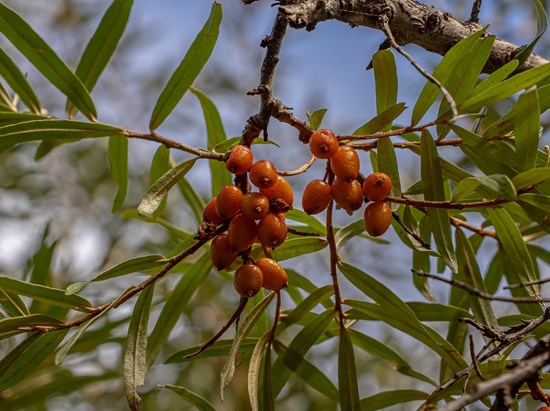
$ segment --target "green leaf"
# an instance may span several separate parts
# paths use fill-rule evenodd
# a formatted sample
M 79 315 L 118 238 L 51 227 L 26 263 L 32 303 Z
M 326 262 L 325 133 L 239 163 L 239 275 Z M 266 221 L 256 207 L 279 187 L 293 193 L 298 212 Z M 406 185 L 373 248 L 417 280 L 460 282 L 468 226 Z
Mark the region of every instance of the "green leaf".
M 328 298 L 333 295 L 334 291 L 333 285 L 326 285 L 313 291 L 299 304 L 291 311 L 287 315 L 277 327 L 277 334 L 279 334 L 291 325 L 296 323 L 306 315 L 311 312 L 314 307 L 330 299 Z
M 293 221 L 302 223 L 313 230 L 313 231 L 318 233 L 323 236 L 326 236 L 326 228 L 324 224 L 315 217 L 307 214 L 303 211 L 298 209 L 292 209 L 285 214 L 285 218 Z
M 198 359 L 214 357 L 227 356 L 233 343 L 233 339 L 221 339 L 217 341 L 207 349 L 194 357 L 188 358 L 184 358 L 189 354 L 195 353 L 202 345 L 202 343 L 197 345 L 192 346 L 176 352 L 171 355 L 163 362 L 167 364 L 172 363 L 179 363 L 191 361 Z M 258 341 L 258 338 L 247 337 L 243 341 L 238 350 L 238 354 L 243 354 L 252 352 Z
M 512 178 L 512 182 L 517 190 L 522 190 L 532 186 L 535 186 L 547 181 L 550 180 L 550 167 L 540 167 L 527 170 L 517 175 Z
M 155 212 L 168 192 L 193 166 L 198 158 L 194 158 L 183 162 L 168 171 L 153 184 L 138 206 L 137 211 L 140 216 L 150 217 Z
M 112 211 L 113 213 L 121 209 L 126 198 L 128 190 L 128 138 L 124 136 L 111 136 L 109 140 L 108 150 L 110 167 L 113 180 L 118 187 L 118 190 L 115 198 L 113 202 Z
M 488 196 L 484 196 L 485 199 L 492 199 L 503 198 L 509 201 L 514 201 L 517 197 L 515 188 L 511 180 L 506 175 L 498 174 L 493 175 L 478 177 L 469 177 L 462 180 L 458 183 L 452 196 L 452 201 L 459 202 L 471 195 L 474 192 L 481 186 L 494 195 Z
M 159 388 L 165 388 L 175 393 L 187 401 L 194 406 L 200 411 L 215 411 L 215 408 L 203 397 L 183 387 L 172 385 L 166 384 L 168 385 L 160 385 Z
M 181 178 L 178 182 L 178 186 L 183 196 L 190 208 L 193 214 L 198 225 L 202 224 L 202 213 L 204 209 L 206 204 L 204 200 L 195 190 L 192 186 L 185 178 Z
M 147 336 L 148 326 L 154 289 L 154 283 L 141 292 L 135 305 L 129 327 L 123 354 L 124 364 L 124 381 L 126 397 L 130 408 L 134 411 L 141 410 L 141 399 L 137 392 L 137 388 L 144 385 L 147 368 L 146 361 Z
M 550 215 L 550 197 L 546 195 L 537 194 L 531 193 L 525 193 L 520 196 L 519 199 L 521 202 L 525 202 L 530 204 Z
M 478 84 L 471 92 L 471 96 L 474 96 L 483 92 L 503 81 L 511 74 L 515 71 L 519 64 L 518 60 L 512 60 L 492 73 Z
M 322 122 L 325 115 L 328 110 L 325 108 L 317 110 L 310 115 L 310 127 L 313 131 L 318 130 Z
M 460 317 L 467 318 L 473 317 L 467 309 L 455 306 L 434 303 L 414 302 L 406 302 L 407 306 L 413 311 L 419 320 L 423 322 L 434 321 L 444 321 L 449 322 L 457 320 L 455 319 Z
M 372 61 L 374 71 L 376 95 L 376 100 L 377 114 L 380 114 L 397 103 L 398 81 L 397 70 L 393 53 L 391 49 L 385 49 L 379 51 L 374 54 Z
M 163 145 L 160 145 L 155 152 L 152 159 L 151 165 L 149 169 L 149 183 L 151 186 L 171 169 L 175 167 L 171 167 L 170 162 L 170 149 Z M 160 216 L 166 208 L 168 198 L 166 194 L 162 199 L 160 203 L 156 208 L 153 213 L 154 216 Z
M 340 407 L 344 410 L 360 410 L 358 382 L 353 345 L 347 330 L 345 327 L 341 327 L 338 355 L 338 381 L 340 396 Z
M 392 187 L 390 195 L 394 197 L 401 197 L 401 188 L 399 172 L 397 159 L 391 139 L 387 138 L 377 139 L 378 168 L 378 171 L 385 173 L 390 177 L 392 183 Z M 395 205 L 394 210 L 399 206 Z
M 181 62 L 170 78 L 164 89 L 162 91 L 155 105 L 149 125 L 151 130 L 158 128 L 172 111 L 195 80 L 210 57 L 217 40 L 222 16 L 222 9 L 220 3 L 214 2 L 209 17 L 203 27 L 195 39 Z
M 119 128 L 103 124 L 82 122 L 70 120 L 48 120 L 31 121 L 0 127 L 0 146 L 9 146 L 20 143 L 35 140 L 56 139 L 71 140 L 85 138 L 103 137 L 113 135 L 122 134 L 123 130 Z
M 51 83 L 67 96 L 84 115 L 90 120 L 95 121 L 97 114 L 93 103 L 88 91 L 77 76 L 73 73 L 44 40 L 15 12 L 3 4 L 0 4 L 0 30 L 7 38 Z
M 534 88 L 519 96 L 517 103 L 517 112 L 514 123 L 516 154 L 516 163 L 519 171 L 525 171 L 532 168 L 536 165 L 540 128 L 540 110 L 538 102 L 537 88 Z
M 0 287 L 0 303 L 9 315 L 14 316 L 24 316 L 31 315 L 25 303 L 17 294 L 13 293 L 9 293 L 4 290 Z
M 35 333 L 31 335 L 6 355 L 0 362 L 0 391 L 3 391 L 21 381 L 44 361 L 56 348 L 68 332 L 68 329 L 52 331 L 47 333 Z
M 399 103 L 397 104 L 386 109 L 386 110 L 374 117 L 366 123 L 357 129 L 351 134 L 355 135 L 368 135 L 373 134 L 382 130 L 391 125 L 392 123 L 407 107 L 404 103 Z
M 446 197 L 443 183 L 441 167 L 437 150 L 435 143 L 427 131 L 422 133 L 421 142 L 421 167 L 422 187 L 425 199 L 429 201 L 445 201 Z M 451 229 L 448 212 L 445 208 L 427 208 L 430 225 L 438 251 L 447 265 L 453 272 L 457 272 L 457 265 L 451 235 Z
M 47 326 L 55 326 L 63 323 L 57 318 L 46 315 L 40 314 L 31 314 L 31 315 L 3 318 L 5 319 L 0 320 L 0 334 L 9 331 L 20 331 L 19 329 L 24 327 Z
M 401 390 L 394 390 L 381 392 L 369 397 L 361 399 L 360 406 L 362 411 L 372 411 L 385 409 L 394 405 L 401 404 L 408 402 L 426 400 L 430 397 L 430 395 L 421 391 L 406 389 Z
M 225 140 L 224 140 L 212 147 L 211 150 L 220 153 L 225 153 L 233 148 L 240 143 L 241 136 L 237 136 L 239 137 L 235 137 Z M 252 141 L 251 145 L 255 145 L 259 144 L 263 145 L 267 144 L 268 145 L 273 145 L 280 148 L 280 145 L 275 142 L 271 140 L 266 141 L 261 137 L 257 137 Z M 191 89 L 194 90 L 194 88 Z
M 252 309 L 240 326 L 238 331 L 235 336 L 231 349 L 220 374 L 220 396 L 223 402 L 224 394 L 224 389 L 228 386 L 234 376 L 236 356 L 239 347 L 243 340 L 248 334 L 254 324 L 270 303 L 277 293 L 271 292 L 258 304 Z
M 281 261 L 307 254 L 310 254 L 324 249 L 328 244 L 327 240 L 319 238 L 304 237 L 302 238 L 295 238 L 286 240 L 282 245 L 271 251 L 272 258 L 277 261 Z M 263 257 L 263 251 L 261 247 L 255 247 L 252 252 L 252 257 L 255 259 Z
M 534 48 L 538 41 L 545 32 L 547 27 L 547 15 L 544 7 L 540 0 L 532 0 L 537 12 L 536 14 L 537 22 L 537 32 L 535 38 L 516 55 L 515 58 L 521 64 L 530 56 Z
M 89 91 L 93 89 L 99 77 L 114 53 L 125 30 L 133 3 L 133 0 L 114 0 L 103 16 L 96 30 L 92 36 L 83 53 L 75 72 L 78 77 Z M 69 100 L 66 105 L 66 111 L 70 118 L 74 113 L 74 104 Z
M 25 282 L 8 277 L 0 275 L 0 290 L 25 296 L 57 306 L 66 307 L 75 310 L 86 312 L 90 311 L 93 307 L 89 301 L 78 295 L 66 295 L 64 290 Z
M 269 331 L 263 335 L 254 348 L 250 361 L 247 379 L 248 385 L 248 393 L 252 411 L 258 411 L 258 399 L 259 379 L 260 371 L 263 355 L 270 340 L 271 336 L 271 331 Z
M 4 51 L 0 48 L 0 77 L 3 77 L 13 90 L 21 99 L 28 108 L 33 112 L 40 115 L 41 109 L 41 105 L 31 85 L 23 74 L 16 65 Z
M 15 106 L 11 96 L 9 95 L 8 94 L 2 83 L 0 81 L 0 111 L 13 112 L 17 110 Z
M 338 230 L 335 235 L 335 242 L 337 249 L 339 249 L 348 242 L 352 238 L 361 234 L 365 232 L 365 226 L 362 218 L 352 222 Z

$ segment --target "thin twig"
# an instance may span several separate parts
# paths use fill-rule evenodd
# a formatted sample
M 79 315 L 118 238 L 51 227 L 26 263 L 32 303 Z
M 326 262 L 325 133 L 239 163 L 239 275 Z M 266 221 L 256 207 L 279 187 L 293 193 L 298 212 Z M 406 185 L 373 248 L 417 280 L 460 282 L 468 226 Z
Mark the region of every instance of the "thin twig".
M 526 282 L 523 282 L 506 286 L 502 287 L 505 289 L 511 289 L 509 290 L 516 289 L 525 288 L 529 286 L 545 284 L 545 283 L 550 282 L 550 278 L 547 278 L 543 279 Z
M 475 352 L 473 337 L 472 335 L 469 335 L 469 339 L 470 353 L 472 360 L 472 364 L 477 375 L 481 381 L 484 381 L 485 379 L 479 367 L 479 366 Z
M 302 236 L 307 236 L 318 237 L 322 234 L 315 232 L 308 232 L 300 231 L 298 230 L 287 226 L 287 231 L 292 234 Z
M 423 240 L 419 235 L 414 232 L 402 222 L 399 216 L 394 212 L 392 212 L 392 215 L 396 222 L 402 227 L 404 231 L 420 244 L 423 247 L 429 250 L 431 249 L 430 245 Z
M 417 200 L 403 196 L 401 197 L 387 197 L 386 201 L 413 206 L 419 208 L 434 208 L 455 209 L 460 210 L 470 208 L 484 208 L 504 204 L 511 201 L 501 198 L 491 200 L 487 200 L 471 202 L 465 202 L 439 201 Z
M 482 1 L 483 0 L 475 0 L 472 7 L 470 18 L 469 18 L 468 22 L 475 23 L 479 23 L 479 14 L 481 9 Z
M 316 158 L 312 155 L 310 159 L 300 167 L 297 169 L 290 171 L 278 171 L 279 176 L 293 176 L 301 174 L 307 171 L 311 166 L 314 162 Z
M 462 227 L 467 229 L 477 234 L 482 236 L 486 236 L 498 239 L 496 232 L 492 230 L 487 230 L 481 227 L 476 226 L 469 223 L 468 222 L 455 217 L 450 217 L 450 223 L 456 227 Z

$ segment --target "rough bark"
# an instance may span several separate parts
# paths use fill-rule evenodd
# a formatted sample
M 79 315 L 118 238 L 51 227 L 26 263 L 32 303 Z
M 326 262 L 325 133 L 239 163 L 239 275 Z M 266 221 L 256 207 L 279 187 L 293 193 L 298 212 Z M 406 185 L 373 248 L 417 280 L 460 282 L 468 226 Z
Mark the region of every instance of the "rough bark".
M 312 31 L 317 23 L 328 20 L 337 20 L 354 26 L 363 26 L 381 30 L 380 16 L 384 15 L 388 16 L 390 28 L 398 44 L 403 45 L 411 43 L 418 45 L 428 51 L 443 55 L 457 42 L 483 27 L 479 24 L 471 22 L 462 22 L 456 19 L 450 14 L 422 4 L 412 0 L 302 0 L 289 4 L 279 4 L 279 10 L 286 15 L 290 26 L 294 28 L 305 28 Z M 501 39 L 496 39 L 489 59 L 483 71 L 487 73 L 493 72 L 511 60 L 520 52 L 522 48 Z M 547 63 L 546 59 L 532 53 L 518 70 L 523 71 Z

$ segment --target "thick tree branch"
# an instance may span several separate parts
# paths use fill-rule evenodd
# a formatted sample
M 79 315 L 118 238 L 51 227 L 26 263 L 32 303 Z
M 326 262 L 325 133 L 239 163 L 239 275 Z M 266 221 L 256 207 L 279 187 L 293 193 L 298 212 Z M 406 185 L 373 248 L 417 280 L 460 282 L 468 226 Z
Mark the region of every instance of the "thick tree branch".
M 480 24 L 459 21 L 450 14 L 411 0 L 301 0 L 292 4 L 280 5 L 279 10 L 286 15 L 290 26 L 294 28 L 305 28 L 312 31 L 317 23 L 328 20 L 338 20 L 353 26 L 363 26 L 382 30 L 379 19 L 383 14 L 389 18 L 389 25 L 396 42 L 401 45 L 412 43 L 421 47 L 428 51 L 443 55 L 456 43 L 481 28 Z M 486 73 L 491 73 L 510 61 L 521 51 L 520 47 L 500 39 L 496 39 L 489 59 L 483 70 Z M 523 71 L 549 62 L 545 59 L 532 53 L 518 70 Z

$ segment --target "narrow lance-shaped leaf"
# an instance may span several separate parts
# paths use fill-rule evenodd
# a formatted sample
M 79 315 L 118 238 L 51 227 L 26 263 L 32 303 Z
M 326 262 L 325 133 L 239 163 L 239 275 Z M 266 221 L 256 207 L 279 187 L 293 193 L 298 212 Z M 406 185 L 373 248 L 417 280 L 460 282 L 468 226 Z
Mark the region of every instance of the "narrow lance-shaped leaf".
M 401 188 L 398 164 L 392 141 L 388 138 L 377 139 L 378 170 L 386 174 L 390 177 L 392 183 L 391 196 L 396 197 L 401 197 Z M 392 205 L 392 209 L 397 209 L 398 205 Z
M 529 187 L 538 185 L 546 181 L 550 180 L 550 167 L 540 167 L 538 168 L 534 168 L 523 172 L 517 175 L 512 178 L 512 182 L 517 190 L 521 190 Z
M 97 118 L 96 110 L 88 91 L 77 76 L 73 73 L 46 42 L 33 30 L 31 26 L 15 12 L 6 6 L 0 3 L 0 30 L 8 39 L 51 83 L 67 96 L 86 117 L 93 121 Z
M 150 122 L 150 129 L 155 130 L 166 118 L 172 111 L 192 84 L 208 60 L 216 43 L 219 31 L 219 28 L 222 17 L 222 9 L 220 3 L 214 2 L 208 19 L 190 47 L 182 61 L 172 75 L 159 97 L 153 111 Z
M 109 156 L 109 162 L 111 169 L 112 177 L 118 188 L 116 196 L 113 202 L 112 212 L 115 212 L 121 209 L 126 198 L 128 189 L 128 138 L 124 136 L 113 136 L 109 138 L 108 152 Z
M 4 51 L 0 48 L 0 77 L 3 77 L 13 90 L 21 99 L 30 110 L 39 115 L 41 111 L 40 103 L 31 85 L 23 74 L 16 65 Z
M 133 0 L 114 0 L 103 16 L 96 30 L 92 36 L 83 53 L 75 72 L 78 77 L 90 92 L 93 89 L 98 79 L 115 51 L 124 32 L 130 13 L 133 4 Z M 74 113 L 74 104 L 69 100 L 66 105 L 66 112 L 70 118 Z
M 386 409 L 394 405 L 415 401 L 426 400 L 430 397 L 430 395 L 421 391 L 408 389 L 404 389 L 402 390 L 392 390 L 383 392 L 361 399 L 360 406 L 362 411 L 373 411 Z
M 536 165 L 540 128 L 540 111 L 538 101 L 537 89 L 534 88 L 521 95 L 516 103 L 517 107 L 517 112 L 514 123 L 516 154 L 516 164 L 519 171 L 525 171 L 532 168 Z
M 505 80 L 509 75 L 513 73 L 519 64 L 518 60 L 512 60 L 491 74 L 483 80 L 475 87 L 471 93 L 471 96 L 474 96 L 488 89 Z
M 377 114 L 381 113 L 387 109 L 395 105 L 397 100 L 398 82 L 397 70 L 393 53 L 391 49 L 385 49 L 377 52 L 373 55 L 372 63 L 374 71 L 376 95 L 376 100 Z
M 483 190 L 477 190 L 480 186 L 484 189 L 482 193 L 486 194 L 482 198 L 489 199 L 503 198 L 509 201 L 514 201 L 516 198 L 516 190 L 511 180 L 506 175 L 498 174 L 493 175 L 478 177 L 468 177 L 462 180 L 458 183 L 452 196 L 452 201 L 459 202 L 466 198 L 474 192 Z
M 152 185 L 164 175 L 172 168 L 170 164 L 170 149 L 163 145 L 160 145 L 155 152 L 152 159 L 151 165 L 149 169 L 149 184 Z M 167 204 L 168 196 L 167 193 L 162 199 L 161 203 L 158 206 L 154 211 L 153 216 L 160 216 L 165 209 Z
M 144 384 L 147 369 L 146 362 L 147 333 L 152 300 L 154 292 L 154 284 L 140 293 L 133 312 L 129 327 L 124 350 L 124 381 L 126 396 L 129 405 L 132 410 L 136 411 L 141 409 L 141 399 L 137 393 L 136 389 Z
M 392 122 L 408 107 L 403 103 L 398 103 L 388 108 L 384 111 L 371 119 L 353 132 L 353 135 L 366 135 L 373 134 L 382 130 L 386 128 L 392 124 Z
M 5 319 L 0 320 L 0 333 L 5 333 L 3 332 L 18 330 L 23 327 L 48 326 L 53 326 L 57 325 L 62 324 L 62 321 L 56 318 L 47 315 L 39 314 L 31 314 L 31 315 L 3 318 Z
M 537 32 L 535 38 L 516 55 L 515 57 L 519 62 L 521 64 L 530 56 L 534 48 L 538 41 L 546 31 L 548 22 L 547 21 L 547 15 L 544 7 L 540 0 L 532 0 L 533 3 L 536 9 L 537 28 Z
M 358 382 L 353 345 L 349 335 L 345 327 L 341 327 L 338 357 L 338 381 L 340 396 L 340 405 L 343 410 L 360 410 Z
M 248 393 L 252 411 L 258 411 L 258 396 L 259 380 L 262 358 L 271 337 L 271 331 L 267 331 L 260 339 L 254 348 L 250 361 L 247 379 L 248 385 Z
M 323 119 L 325 115 L 328 110 L 325 108 L 317 110 L 311 114 L 310 119 L 310 128 L 315 131 L 316 130 L 320 128 Z
M 200 411 L 215 411 L 215 408 L 203 397 L 183 387 L 172 385 L 161 385 L 160 388 L 164 388 L 169 390 L 173 392 L 193 405 Z

